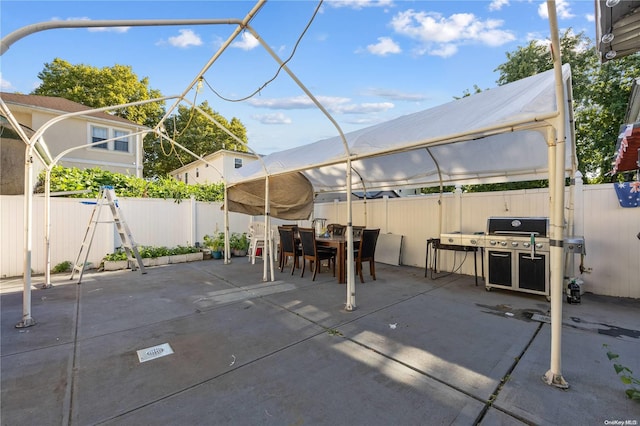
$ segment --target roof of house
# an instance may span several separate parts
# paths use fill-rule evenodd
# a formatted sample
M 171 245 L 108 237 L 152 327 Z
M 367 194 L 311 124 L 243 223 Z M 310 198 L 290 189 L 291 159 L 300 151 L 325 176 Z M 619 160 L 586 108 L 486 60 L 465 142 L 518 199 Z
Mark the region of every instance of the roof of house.
M 43 96 L 37 95 L 28 95 L 4 92 L 0 92 L 0 97 L 5 103 L 19 105 L 33 108 L 42 109 L 59 112 L 63 114 L 66 113 L 86 111 L 93 109 L 82 104 L 66 99 L 58 97 Z M 103 112 L 93 112 L 86 115 L 93 117 L 108 120 L 139 127 L 144 127 L 144 126 L 121 117 Z

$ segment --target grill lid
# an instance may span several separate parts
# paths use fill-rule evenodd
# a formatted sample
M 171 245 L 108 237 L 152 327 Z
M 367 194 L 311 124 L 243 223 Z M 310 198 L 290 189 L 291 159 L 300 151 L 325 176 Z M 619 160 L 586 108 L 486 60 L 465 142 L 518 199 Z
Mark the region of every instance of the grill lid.
M 533 233 L 537 236 L 542 237 L 548 237 L 549 219 L 544 217 L 489 217 L 487 223 L 487 235 L 518 235 L 527 236 Z

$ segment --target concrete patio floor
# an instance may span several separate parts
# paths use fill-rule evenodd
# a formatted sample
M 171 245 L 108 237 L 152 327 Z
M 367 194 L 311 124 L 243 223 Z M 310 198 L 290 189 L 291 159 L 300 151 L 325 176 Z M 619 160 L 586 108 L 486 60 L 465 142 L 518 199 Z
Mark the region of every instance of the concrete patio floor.
M 424 278 L 424 269 L 376 264 L 377 281 L 356 282 L 356 311 L 345 312 L 346 290 L 325 269 L 313 283 L 309 271 L 302 277 L 276 271 L 276 282 L 262 282 L 262 264 L 253 265 L 236 257 L 230 265 L 214 260 L 148 268 L 145 275 L 132 271 L 85 273 L 82 285 L 73 284 L 66 275 L 54 275 L 54 288 L 38 289 L 39 278 L 35 276 L 32 294 L 32 315 L 38 325 L 20 330 L 14 327 L 22 318 L 22 280 L 1 280 L 1 425 L 149 425 L 489 425 L 554 424 L 585 425 L 640 424 L 640 403 L 628 399 L 602 344 L 621 356 L 618 361 L 640 376 L 640 301 L 584 294 L 581 305 L 563 304 L 562 372 L 570 387 L 567 391 L 548 386 L 540 379 L 550 366 L 550 324 L 532 319 L 532 314 L 548 315 L 549 303 L 542 297 L 475 286 L 473 277 L 451 274 L 435 279 Z M 140 363 L 137 351 L 168 343 L 174 353 Z

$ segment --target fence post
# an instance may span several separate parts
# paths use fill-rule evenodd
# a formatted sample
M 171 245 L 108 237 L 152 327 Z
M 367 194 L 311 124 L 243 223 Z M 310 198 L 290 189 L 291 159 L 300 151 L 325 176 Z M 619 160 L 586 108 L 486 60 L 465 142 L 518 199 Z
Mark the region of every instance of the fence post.
M 189 245 L 194 246 L 197 239 L 197 204 L 194 195 L 191 195 L 190 200 L 190 238 Z

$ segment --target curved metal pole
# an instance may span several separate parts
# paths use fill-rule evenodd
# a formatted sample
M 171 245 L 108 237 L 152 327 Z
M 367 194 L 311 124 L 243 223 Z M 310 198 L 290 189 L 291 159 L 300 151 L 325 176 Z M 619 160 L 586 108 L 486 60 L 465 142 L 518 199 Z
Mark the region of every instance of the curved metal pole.
M 237 19 L 217 20 L 216 24 L 234 24 L 238 26 L 236 28 L 232 33 L 203 67 L 193 80 L 189 83 L 179 98 L 185 98 L 186 94 L 198 83 L 203 76 L 226 49 L 230 46 L 233 41 L 249 23 L 266 2 L 266 0 L 258 0 L 257 2 L 248 14 L 241 20 Z M 179 104 L 180 100 L 177 100 L 171 107 L 167 109 L 164 116 L 160 120 L 158 126 L 165 121 Z
M 443 182 L 441 170 L 438 162 L 431 151 L 427 146 L 425 149 L 432 159 L 436 166 L 439 178 L 439 184 L 440 182 L 439 189 L 440 187 L 438 203 L 439 209 L 439 216 L 438 235 L 438 239 L 442 233 L 442 225 L 443 217 L 442 212 L 443 208 L 442 203 L 443 197 L 442 199 L 443 193 Z
M 346 233 L 348 249 L 347 252 L 347 291 L 346 310 L 351 311 L 356 308 L 355 301 L 355 287 L 353 261 L 353 249 L 352 207 L 351 180 L 352 173 L 351 168 L 351 155 L 348 143 L 344 134 L 340 126 L 324 107 L 270 47 L 249 24 L 246 28 L 259 42 L 268 53 L 279 63 L 281 67 L 294 81 L 330 121 L 337 130 L 343 143 L 345 149 L 347 164 L 347 201 L 348 205 L 347 210 L 347 229 Z
M 0 55 L 4 54 L 14 43 L 27 36 L 39 32 L 54 29 L 72 28 L 107 27 L 159 26 L 182 26 L 201 25 L 224 24 L 238 24 L 242 22 L 236 19 L 163 19 L 159 20 L 93 20 L 49 21 L 37 23 L 25 26 L 7 35 L 0 40 Z
M 565 101 L 562 71 L 562 61 L 559 40 L 555 0 L 547 0 L 547 6 L 549 18 L 555 79 L 556 97 L 556 103 L 559 115 L 555 123 L 555 143 L 553 147 L 555 164 L 549 164 L 549 172 L 554 174 L 553 185 L 550 189 L 552 211 L 551 212 L 550 258 L 551 272 L 550 282 L 551 312 L 551 343 L 550 368 L 546 373 L 543 378 L 547 384 L 561 388 L 568 388 L 568 384 L 562 376 L 561 367 L 562 304 L 563 278 L 563 253 L 564 201 L 564 185 L 565 141 L 566 137 L 565 124 Z

